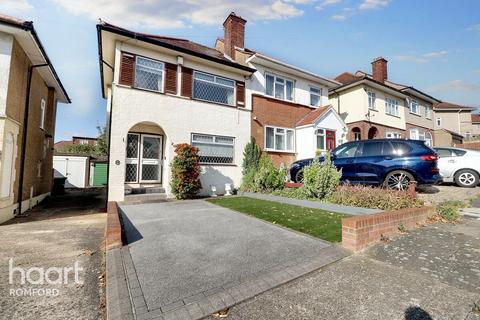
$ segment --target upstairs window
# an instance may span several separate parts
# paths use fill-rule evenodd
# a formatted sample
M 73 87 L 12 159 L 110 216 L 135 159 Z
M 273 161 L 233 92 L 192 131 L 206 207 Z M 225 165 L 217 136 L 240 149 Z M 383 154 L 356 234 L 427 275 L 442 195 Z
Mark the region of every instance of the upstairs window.
M 233 164 L 234 158 L 234 138 L 232 137 L 221 136 L 202 134 L 192 134 L 192 146 L 199 148 L 199 162 L 206 164 Z
M 163 83 L 164 63 L 160 62 L 146 58 L 137 56 L 136 58 L 135 71 L 135 87 L 154 91 L 163 92 Z
M 436 125 L 439 127 L 443 126 L 442 125 L 442 120 L 439 116 L 437 119 L 436 117 Z
M 43 99 L 41 99 L 40 110 L 40 122 L 39 127 L 42 129 L 44 129 L 45 121 L 45 115 L 46 109 L 45 100 Z
M 430 106 L 425 106 L 425 118 L 430 119 L 431 119 L 432 115 L 432 107 Z
M 321 105 L 322 89 L 320 88 L 314 87 L 310 87 L 310 105 L 316 107 L 317 107 Z
M 390 98 L 387 97 L 385 100 L 386 113 L 390 115 L 396 116 L 400 116 L 399 115 L 398 101 L 394 99 Z
M 266 128 L 265 141 L 265 148 L 268 150 L 273 151 L 294 152 L 294 130 L 292 129 L 283 128 L 267 126 Z
M 218 103 L 229 105 L 234 105 L 235 97 L 235 81 L 225 78 L 201 72 L 195 71 L 194 73 L 193 98 L 195 99 Z
M 269 74 L 266 74 L 266 95 L 274 97 L 278 99 L 290 101 L 294 100 L 293 98 L 294 82 L 291 80 Z
M 419 107 L 419 105 L 417 101 L 415 100 L 411 100 L 410 103 L 410 112 L 416 114 L 420 114 Z
M 376 110 L 376 94 L 373 92 L 369 91 L 367 92 L 368 98 L 368 105 L 369 109 Z

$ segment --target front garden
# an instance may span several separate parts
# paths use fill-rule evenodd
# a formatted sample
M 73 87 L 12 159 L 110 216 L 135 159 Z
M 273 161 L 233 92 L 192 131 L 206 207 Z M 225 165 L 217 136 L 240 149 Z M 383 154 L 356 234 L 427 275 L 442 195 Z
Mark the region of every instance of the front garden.
M 341 172 L 332 163 L 327 152 L 322 163 L 316 160 L 310 165 L 305 167 L 303 171 L 305 181 L 301 187 L 293 188 L 286 188 L 285 183 L 287 176 L 287 171 L 286 167 L 276 168 L 270 157 L 262 154 L 259 148 L 253 140 L 246 147 L 244 152 L 243 173 L 243 179 L 240 191 L 270 194 L 297 199 L 317 201 L 355 207 L 386 210 L 394 210 L 421 207 L 424 203 L 405 191 L 392 190 L 384 188 L 354 185 L 340 185 Z

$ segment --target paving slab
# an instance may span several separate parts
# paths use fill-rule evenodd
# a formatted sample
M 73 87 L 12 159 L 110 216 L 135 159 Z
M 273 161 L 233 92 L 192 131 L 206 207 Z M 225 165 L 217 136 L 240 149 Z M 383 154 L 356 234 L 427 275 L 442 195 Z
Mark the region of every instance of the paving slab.
M 292 280 L 312 271 L 345 257 L 348 253 L 336 245 L 274 225 L 270 223 L 217 206 L 201 200 L 173 202 L 120 206 L 128 245 L 124 250 L 126 272 L 131 288 L 137 280 L 149 313 L 159 309 L 165 318 L 175 316 L 197 318 L 200 313 L 204 316 L 255 296 L 267 290 Z M 142 307 L 141 302 L 133 299 L 134 310 Z M 131 258 L 133 265 L 128 263 Z

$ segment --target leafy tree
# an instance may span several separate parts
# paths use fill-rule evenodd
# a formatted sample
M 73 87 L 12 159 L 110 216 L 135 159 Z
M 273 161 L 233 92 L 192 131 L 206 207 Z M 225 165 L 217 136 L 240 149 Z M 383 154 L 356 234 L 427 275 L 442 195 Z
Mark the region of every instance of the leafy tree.
M 71 153 L 88 155 L 97 156 L 106 156 L 108 153 L 108 149 L 106 141 L 106 128 L 98 125 L 97 129 L 99 133 L 97 143 L 96 145 L 84 144 L 74 144 L 67 146 L 59 151 L 66 153 Z
M 199 178 L 200 172 L 200 167 L 198 153 L 199 149 L 188 144 L 184 143 L 175 145 L 175 152 L 176 154 L 173 160 L 171 168 L 172 175 L 171 182 L 172 193 L 176 196 L 177 199 L 190 199 L 196 196 L 201 187 L 201 183 Z

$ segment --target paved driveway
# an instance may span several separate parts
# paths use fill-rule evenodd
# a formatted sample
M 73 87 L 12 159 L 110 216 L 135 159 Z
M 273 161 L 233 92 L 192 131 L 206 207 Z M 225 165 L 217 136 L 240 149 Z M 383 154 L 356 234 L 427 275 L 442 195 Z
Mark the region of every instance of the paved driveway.
M 344 257 L 345 253 L 342 249 L 327 242 L 312 238 L 239 213 L 200 200 L 124 206 L 121 207 L 129 247 L 123 253 L 131 294 L 137 315 L 142 313 L 163 315 L 169 312 L 177 312 L 191 318 L 198 318 L 239 302 Z

